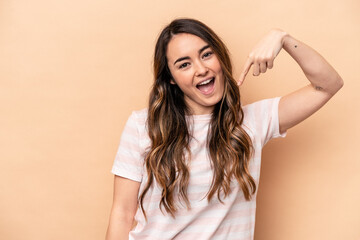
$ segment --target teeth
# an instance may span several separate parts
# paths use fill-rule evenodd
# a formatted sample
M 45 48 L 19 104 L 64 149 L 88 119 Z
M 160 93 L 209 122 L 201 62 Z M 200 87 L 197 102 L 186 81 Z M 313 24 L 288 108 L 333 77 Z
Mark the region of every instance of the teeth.
M 197 85 L 203 85 L 207 84 L 213 80 L 213 78 L 212 77 L 211 79 L 204 81 Z

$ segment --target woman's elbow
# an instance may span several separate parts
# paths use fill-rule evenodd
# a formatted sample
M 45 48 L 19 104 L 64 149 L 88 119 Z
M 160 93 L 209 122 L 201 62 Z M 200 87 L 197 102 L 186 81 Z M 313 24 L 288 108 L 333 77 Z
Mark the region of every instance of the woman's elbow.
M 339 91 L 344 85 L 344 81 L 343 80 L 339 75 L 335 82 L 335 93 Z

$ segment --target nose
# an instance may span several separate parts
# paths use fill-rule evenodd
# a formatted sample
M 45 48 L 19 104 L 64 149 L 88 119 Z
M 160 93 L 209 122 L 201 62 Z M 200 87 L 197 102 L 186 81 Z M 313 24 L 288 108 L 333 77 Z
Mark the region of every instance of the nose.
M 196 76 L 205 76 L 207 74 L 208 70 L 208 69 L 204 63 L 200 61 L 197 61 L 196 66 Z

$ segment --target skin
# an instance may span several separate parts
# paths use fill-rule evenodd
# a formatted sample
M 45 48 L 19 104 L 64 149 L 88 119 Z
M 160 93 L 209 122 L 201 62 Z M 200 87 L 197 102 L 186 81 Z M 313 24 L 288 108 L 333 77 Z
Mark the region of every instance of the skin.
M 123 240 L 128 239 L 128 235 L 134 224 L 134 217 L 138 206 L 137 201 L 138 194 L 140 185 L 140 182 L 133 181 L 119 176 L 115 175 L 114 180 L 113 205 L 111 211 L 109 223 L 106 235 L 106 240 Z
M 323 57 L 310 47 L 294 38 L 287 33 L 279 29 L 273 29 L 262 38 L 249 54 L 238 82 L 239 86 L 243 83 L 251 68 L 254 76 L 257 76 L 272 68 L 275 59 L 282 48 L 299 64 L 310 84 L 281 98 L 279 105 L 279 125 L 281 133 L 301 122 L 322 107 L 343 85 L 343 80 L 327 61 Z M 177 84 L 183 90 L 186 95 L 186 101 L 194 114 L 203 114 L 210 113 L 215 103 L 221 99 L 223 85 L 223 81 L 215 81 L 215 92 L 210 96 L 203 96 L 196 91 L 196 84 L 202 80 L 209 76 L 214 76 L 219 79 L 222 79 L 222 71 L 219 70 L 216 56 L 204 55 L 206 51 L 199 53 L 199 49 L 205 44 L 194 36 L 187 34 L 187 36 L 179 34 L 170 41 L 167 54 L 169 61 L 168 65 L 174 78 L 171 84 Z M 137 200 L 140 183 L 119 176 L 115 176 L 114 185 L 114 196 L 109 225 L 106 236 L 107 240 L 118 239 L 116 240 L 128 239 L 128 235 L 134 223 L 134 218 L 137 208 Z M 173 64 L 177 59 L 185 56 L 190 58 L 181 62 L 186 64 L 188 69 L 179 70 L 178 64 Z

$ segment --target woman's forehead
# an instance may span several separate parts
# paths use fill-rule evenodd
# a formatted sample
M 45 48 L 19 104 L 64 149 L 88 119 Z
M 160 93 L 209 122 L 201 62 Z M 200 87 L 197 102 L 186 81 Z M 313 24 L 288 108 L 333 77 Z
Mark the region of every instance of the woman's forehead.
M 179 34 L 173 35 L 173 36 L 170 41 L 167 48 L 167 53 L 166 53 L 168 58 L 183 56 L 187 56 L 191 54 L 198 54 L 198 51 L 205 46 L 208 45 L 204 40 L 197 36 L 192 34 L 185 33 L 181 33 Z

